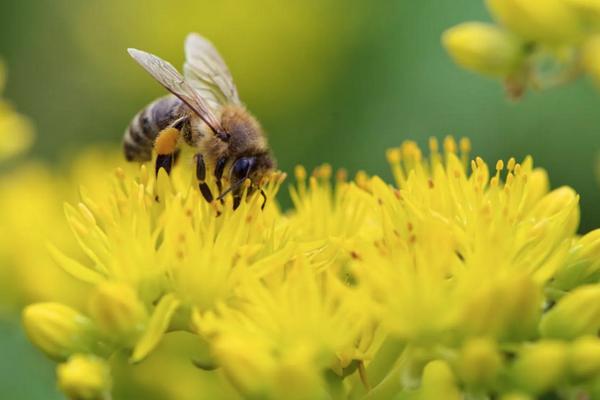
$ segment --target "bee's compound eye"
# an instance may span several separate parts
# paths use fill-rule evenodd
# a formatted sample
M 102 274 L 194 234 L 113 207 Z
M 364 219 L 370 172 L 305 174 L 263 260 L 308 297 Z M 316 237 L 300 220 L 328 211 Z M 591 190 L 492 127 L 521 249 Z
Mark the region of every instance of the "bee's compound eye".
M 233 165 L 231 173 L 232 177 L 236 180 L 241 180 L 247 178 L 249 174 L 251 168 L 254 163 L 254 159 L 250 157 L 243 157 L 236 160 Z

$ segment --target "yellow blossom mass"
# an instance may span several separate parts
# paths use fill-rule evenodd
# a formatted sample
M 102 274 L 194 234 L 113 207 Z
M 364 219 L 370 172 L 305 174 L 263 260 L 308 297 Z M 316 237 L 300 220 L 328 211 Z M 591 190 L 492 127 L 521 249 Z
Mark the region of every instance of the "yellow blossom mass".
M 183 359 L 198 370 L 194 385 L 186 386 L 190 375 L 168 376 L 172 387 L 169 396 L 180 398 L 355 399 L 528 398 L 549 394 L 561 398 L 593 398 L 600 395 L 599 285 L 600 273 L 599 230 L 578 237 L 579 197 L 571 187 L 550 188 L 546 171 L 535 167 L 530 156 L 519 162 L 513 158 L 487 165 L 479 156 L 471 160 L 469 140 L 447 137 L 441 144 L 432 138 L 427 156 L 416 143 L 408 141 L 386 153 L 395 179 L 393 184 L 360 171 L 353 180 L 325 165 L 310 173 L 298 166 L 290 191 L 293 208 L 283 211 L 275 200 L 286 176 L 274 172 L 265 188 L 268 200 L 263 211 L 261 196 L 248 196 L 234 212 L 230 198 L 210 203 L 203 201 L 189 167 L 180 164 L 169 177 L 162 170 L 155 179 L 146 168 L 117 168 L 109 183 L 95 188 L 102 175 L 83 181 L 78 199 L 65 205 L 65 223 L 73 233 L 70 240 L 49 236 L 48 257 L 86 289 L 78 302 L 53 301 L 29 305 L 23 312 L 23 322 L 31 341 L 52 358 L 63 362 L 58 369 L 59 386 L 72 398 L 103 399 L 112 390 L 121 394 L 122 377 L 134 370 L 150 372 L 158 357 L 184 343 Z
M 486 4 L 496 24 L 487 24 L 476 22 L 466 22 L 450 28 L 442 35 L 443 44 L 456 63 L 465 68 L 484 75 L 501 79 L 509 96 L 517 100 L 528 89 L 544 89 L 568 83 L 583 75 L 589 75 L 596 83 L 600 83 L 600 59 L 598 52 L 600 37 L 600 2 L 596 0 L 487 0 Z

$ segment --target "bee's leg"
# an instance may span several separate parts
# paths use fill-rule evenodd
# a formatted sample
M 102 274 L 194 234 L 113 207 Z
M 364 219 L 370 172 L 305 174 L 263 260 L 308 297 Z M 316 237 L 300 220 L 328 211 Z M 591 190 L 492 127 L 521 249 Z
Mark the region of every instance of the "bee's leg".
M 199 189 L 206 201 L 210 203 L 213 201 L 213 196 L 211 191 L 209 187 L 205 181 L 206 179 L 206 168 L 203 157 L 200 153 L 195 155 L 196 167 L 196 176 L 199 182 Z
M 227 161 L 227 157 L 222 157 L 217 160 L 215 167 L 214 175 L 216 180 L 217 188 L 220 195 L 221 193 L 223 188 L 222 187 L 222 178 Z M 223 202 L 223 199 L 221 199 L 221 202 Z
M 263 198 L 263 202 L 261 206 L 261 210 L 264 210 L 265 207 L 267 202 L 267 197 L 263 189 L 261 187 L 260 192 L 260 193 Z
M 179 152 L 177 148 L 177 143 L 180 135 L 180 131 L 173 127 L 169 127 L 162 130 L 158 135 L 155 141 L 154 148 L 157 154 L 155 169 L 156 176 L 160 170 L 162 168 L 169 174 L 178 156 Z

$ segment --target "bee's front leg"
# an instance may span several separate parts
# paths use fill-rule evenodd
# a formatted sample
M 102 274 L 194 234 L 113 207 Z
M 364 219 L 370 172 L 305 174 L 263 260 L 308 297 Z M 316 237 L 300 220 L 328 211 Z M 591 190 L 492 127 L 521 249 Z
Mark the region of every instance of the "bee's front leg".
M 179 152 L 177 148 L 177 145 L 180 134 L 180 130 L 174 127 L 169 127 L 162 130 L 158 135 L 155 141 L 154 148 L 157 154 L 155 169 L 156 176 L 158 175 L 160 168 L 164 169 L 169 174 L 177 158 Z
M 217 188 L 220 195 L 222 192 L 222 178 L 227 161 L 227 157 L 222 157 L 217 160 L 215 167 L 214 176 L 215 176 Z
M 213 201 L 213 196 L 211 191 L 208 185 L 205 180 L 206 180 L 206 166 L 202 154 L 195 154 L 196 168 L 196 176 L 199 182 L 199 189 L 206 201 L 210 203 Z

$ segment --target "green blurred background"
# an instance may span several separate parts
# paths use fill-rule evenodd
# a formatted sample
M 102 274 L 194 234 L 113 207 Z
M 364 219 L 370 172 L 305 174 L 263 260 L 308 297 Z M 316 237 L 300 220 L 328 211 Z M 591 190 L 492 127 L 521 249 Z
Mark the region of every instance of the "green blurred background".
M 182 41 L 188 32 L 197 31 L 213 41 L 228 62 L 244 102 L 265 126 L 281 168 L 289 173 L 298 162 L 310 168 L 325 161 L 353 172 L 359 169 L 389 177 L 384 150 L 412 138 L 425 146 L 428 136 L 467 136 L 472 139 L 474 152 L 489 161 L 533 155 L 537 165 L 548 168 L 553 187 L 568 184 L 581 193 L 582 232 L 600 225 L 600 185 L 595 174 L 600 142 L 600 93 L 587 80 L 542 93 L 529 93 L 519 104 L 506 101 L 500 83 L 468 73 L 454 65 L 440 44 L 440 34 L 448 27 L 467 20 L 489 20 L 483 1 L 465 0 L 385 1 L 312 0 L 192 1 L 44 0 L 0 1 L 0 56 L 7 64 L 9 76 L 5 96 L 34 121 L 39 136 L 30 156 L 57 162 L 97 143 L 119 145 L 123 132 L 133 114 L 164 91 L 127 56 L 126 47 L 136 47 L 155 53 L 179 66 L 183 60 Z M 37 399 L 57 397 L 51 364 L 30 347 L 14 323 L 1 323 L 0 328 L 0 398 Z

